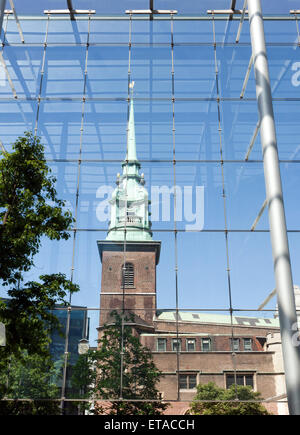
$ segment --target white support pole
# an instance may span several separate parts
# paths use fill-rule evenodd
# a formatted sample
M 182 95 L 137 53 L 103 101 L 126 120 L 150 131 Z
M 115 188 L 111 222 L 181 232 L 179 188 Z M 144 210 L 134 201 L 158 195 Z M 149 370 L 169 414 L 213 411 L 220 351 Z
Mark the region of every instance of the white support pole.
M 266 49 L 261 4 L 260 0 L 248 0 L 248 10 L 250 25 L 251 42 L 256 84 L 256 90 L 258 107 L 261 124 L 260 131 L 263 156 L 266 191 L 266 196 L 268 204 L 270 232 L 274 265 L 274 270 L 277 294 L 282 346 L 289 411 L 291 415 L 300 415 L 300 347 L 295 344 L 295 335 L 297 335 L 297 319 L 291 267 L 282 190 L 273 108 L 269 72 Z

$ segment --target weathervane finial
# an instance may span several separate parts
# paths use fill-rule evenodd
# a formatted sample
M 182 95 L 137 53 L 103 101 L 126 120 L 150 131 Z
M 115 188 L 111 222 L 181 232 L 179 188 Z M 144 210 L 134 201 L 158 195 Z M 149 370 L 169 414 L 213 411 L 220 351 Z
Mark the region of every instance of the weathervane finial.
M 131 83 L 130 81 L 129 87 L 131 90 L 131 95 L 133 98 L 133 90 L 135 82 L 133 80 Z

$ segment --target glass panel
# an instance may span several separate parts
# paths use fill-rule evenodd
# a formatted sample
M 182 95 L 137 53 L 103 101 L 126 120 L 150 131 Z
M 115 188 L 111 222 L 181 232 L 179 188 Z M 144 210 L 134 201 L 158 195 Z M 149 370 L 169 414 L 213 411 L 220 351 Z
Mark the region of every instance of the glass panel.
M 134 95 L 135 97 L 141 99 L 155 98 L 157 99 L 162 98 L 170 100 L 170 108 L 171 106 L 172 89 L 171 72 L 171 51 L 169 47 L 159 46 L 133 46 L 131 52 L 131 77 L 134 82 L 135 80 Z
M 247 351 L 251 351 L 252 349 L 252 340 L 250 339 L 244 339 L 244 350 Z
M 202 339 L 202 351 L 207 352 L 205 351 L 210 351 L 211 349 L 211 340 L 209 339 Z
M 212 46 L 200 46 L 174 46 L 174 50 L 175 90 L 175 98 L 200 98 L 207 97 L 212 98 L 216 96 L 214 61 L 214 52 Z
M 278 45 L 290 43 L 297 43 L 297 29 L 296 22 L 293 15 L 291 15 L 292 21 L 288 20 L 286 21 L 264 20 L 264 29 L 266 37 L 266 43 L 278 43 Z M 290 13 L 288 11 L 295 8 L 292 6 L 287 8 L 290 10 L 286 9 L 285 14 Z M 280 26 L 280 32 L 276 31 L 277 27 Z M 292 0 L 287 3 L 294 3 Z M 295 7 L 296 10 L 299 5 Z
M 232 349 L 235 353 L 236 352 L 240 350 L 240 340 L 238 339 L 232 339 Z
M 45 68 L 45 72 L 43 80 L 42 95 L 43 97 L 60 98 L 64 97 L 81 99 L 83 95 L 83 91 L 84 87 L 83 83 L 85 67 L 85 62 L 86 48 L 70 46 L 67 51 L 64 47 L 57 46 L 57 47 L 48 46 L 46 51 Z
M 14 2 L 18 14 L 20 25 L 24 39 L 24 44 L 41 44 L 45 42 L 45 36 L 47 25 L 47 18 L 42 15 L 42 19 L 29 19 L 20 17 L 20 12 Z M 9 44 L 22 44 L 21 36 L 16 22 L 13 16 L 10 16 L 7 24 L 6 39 Z M 29 10 L 27 9 L 25 13 L 28 14 Z
M 236 375 L 236 384 L 239 385 L 244 386 L 244 375 Z
M 88 98 L 115 99 L 127 98 L 128 92 L 128 60 L 129 56 L 128 47 L 124 46 L 101 47 L 91 46 L 88 52 L 86 84 L 86 95 Z M 81 74 L 80 69 L 77 70 L 78 74 Z
M 235 379 L 234 375 L 228 374 L 226 374 L 226 387 L 227 389 L 230 388 L 231 385 L 235 384 Z
M 129 36 L 129 23 L 126 19 L 126 21 L 119 20 L 116 26 L 115 20 L 99 20 L 92 17 L 90 24 L 90 44 L 110 44 L 108 45 L 116 44 L 128 44 Z
M 226 279 L 226 260 L 225 239 L 224 234 L 220 233 L 206 232 L 191 232 L 178 235 L 178 266 L 179 270 L 178 279 L 179 300 L 180 308 L 185 309 L 195 309 L 194 313 L 198 313 L 196 308 L 204 309 L 226 309 L 229 303 L 228 290 Z M 197 287 L 192 283 L 197 282 Z M 164 253 L 164 247 L 161 252 Z
M 229 98 L 239 98 L 241 94 L 251 55 L 251 46 L 239 46 L 238 48 L 227 46 L 217 47 L 217 55 L 220 83 L 220 93 L 222 97 Z M 252 67 L 249 77 L 245 93 L 245 98 L 256 98 L 256 91 L 254 73 Z
M 245 375 L 245 382 L 246 386 L 249 386 L 253 388 L 254 387 L 253 376 L 254 375 Z
M 157 350 L 161 352 L 162 350 L 163 352 L 166 351 L 166 339 L 157 339 Z
M 275 287 L 273 272 L 273 263 L 270 240 L 270 233 L 256 232 L 242 233 L 244 232 L 230 233 L 228 238 L 230 265 L 230 276 L 232 301 L 233 305 L 242 309 L 252 309 L 257 310 L 263 301 L 267 296 Z
M 126 134 L 128 111 L 128 103 L 125 101 L 101 102 L 96 101 L 90 102 L 86 102 L 84 110 L 83 142 L 82 155 L 83 159 L 116 161 L 119 166 L 116 170 L 115 175 L 121 171 L 121 164 L 126 156 Z M 147 101 L 134 100 L 135 120 L 135 127 L 137 154 L 138 158 L 142 163 L 142 171 L 146 170 L 143 161 L 148 161 L 152 159 L 158 162 L 162 160 L 161 164 L 152 162 L 150 167 L 154 166 L 163 168 L 163 160 L 172 160 L 172 115 L 169 102 Z M 145 179 L 148 187 L 151 180 L 145 176 Z
M 174 42 L 184 44 L 204 44 L 202 43 L 213 44 L 213 29 L 211 21 L 201 20 L 203 21 L 195 20 L 174 20 Z
M 181 341 L 180 339 L 176 340 L 178 339 L 172 339 L 172 350 L 176 352 L 177 351 L 181 351 Z
M 190 351 L 195 351 L 196 349 L 196 343 L 194 339 L 192 340 L 188 339 L 186 343 L 187 343 L 186 345 L 187 349 L 185 350 Z
M 187 389 L 188 387 L 188 376 L 186 375 L 180 375 L 179 378 L 179 383 L 180 389 Z
M 65 16 L 61 16 L 59 20 L 56 16 L 51 16 L 49 23 L 48 30 L 47 44 L 54 44 L 58 43 L 66 45 L 77 44 L 82 44 L 87 43 L 88 33 L 88 20 L 71 20 Z
M 189 375 L 189 388 L 191 389 L 196 388 L 197 383 L 196 380 L 196 375 Z
M 8 72 L 10 78 L 13 84 L 16 94 L 20 98 L 25 98 L 30 99 L 38 96 L 39 92 L 41 73 L 43 50 L 41 47 L 30 47 L 26 46 L 24 47 L 6 46 L 3 52 L 3 56 Z M 14 97 L 9 80 L 1 64 L 1 77 L 2 79 L 0 83 L 1 89 L 1 95 L 3 99 L 5 97 L 10 98 Z
M 8 102 L 3 99 L 0 103 L 0 116 L 1 140 L 5 148 L 8 152 L 11 151 L 11 145 L 18 137 L 23 135 L 25 131 L 31 131 L 34 129 L 36 116 L 36 105 L 32 102 L 23 102 L 12 101 Z
M 62 164 L 65 161 L 78 159 L 80 150 L 80 136 L 82 104 L 77 101 L 41 101 L 39 108 L 38 125 L 37 135 L 40 137 L 45 149 L 45 155 L 47 159 L 61 161 Z

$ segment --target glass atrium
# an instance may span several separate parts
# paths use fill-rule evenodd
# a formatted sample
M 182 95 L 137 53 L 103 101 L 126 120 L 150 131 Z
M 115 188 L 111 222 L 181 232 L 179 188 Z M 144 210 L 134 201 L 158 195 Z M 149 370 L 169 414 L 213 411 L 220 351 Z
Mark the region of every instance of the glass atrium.
M 278 303 L 273 291 L 276 287 L 266 195 L 264 167 L 248 11 L 245 0 L 184 1 L 170 0 L 97 0 L 15 1 L 6 3 L 2 24 L 0 64 L 0 139 L 7 153 L 18 137 L 28 130 L 40 137 L 48 164 L 56 178 L 56 191 L 75 218 L 69 240 L 53 241 L 45 238 L 34 262 L 35 266 L 23 277 L 28 281 L 38 280 L 41 274 L 63 273 L 81 288 L 70 300 L 73 312 L 81 310 L 85 325 L 78 326 L 91 348 L 97 347 L 102 267 L 97 242 L 106 239 L 110 220 L 109 201 L 125 159 L 130 105 L 133 100 L 136 153 L 149 195 L 153 240 L 161 242 L 160 258 L 156 270 L 157 310 L 177 313 L 233 316 L 274 320 Z M 294 286 L 300 285 L 300 196 L 300 35 L 299 31 L 300 1 L 275 1 L 261 0 L 282 185 L 293 281 Z M 76 353 L 72 329 L 67 328 L 61 352 Z M 68 399 L 67 379 L 61 378 L 58 400 Z M 177 343 L 173 350 L 178 356 L 178 385 L 186 381 L 179 376 L 182 350 Z M 169 204 L 158 189 L 170 190 Z M 174 396 L 170 401 L 185 401 L 184 397 Z M 2 287 L 0 297 L 6 297 L 7 287 Z M 232 320 L 231 329 L 234 338 L 236 325 Z M 234 356 L 231 370 L 235 371 Z

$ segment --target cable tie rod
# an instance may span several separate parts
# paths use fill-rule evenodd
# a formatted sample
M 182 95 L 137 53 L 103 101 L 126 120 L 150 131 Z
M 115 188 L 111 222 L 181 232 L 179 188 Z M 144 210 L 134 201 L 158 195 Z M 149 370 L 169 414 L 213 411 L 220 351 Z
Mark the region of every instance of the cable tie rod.
M 243 84 L 242 90 L 240 95 L 240 99 L 244 98 L 244 96 L 247 85 L 250 75 L 251 70 L 253 65 L 253 56 L 251 55 L 248 66 L 247 70 Z
M 267 199 L 265 199 L 261 208 L 252 226 L 251 227 L 250 231 L 254 231 L 264 211 L 267 205 Z
M 177 14 L 178 11 L 176 10 L 154 10 L 149 9 L 145 10 L 126 10 L 126 14 L 163 14 Z
M 227 10 L 207 10 L 207 14 L 214 14 L 212 15 L 219 14 L 235 14 L 242 15 L 243 13 L 243 10 L 235 10 L 229 9 Z M 247 9 L 244 13 L 248 14 L 248 10 Z
M 248 161 L 249 157 L 255 142 L 260 128 L 261 123 L 260 120 L 259 120 L 256 125 L 256 127 L 252 136 L 251 141 L 248 148 L 245 158 L 245 161 Z
M 62 9 L 60 10 L 44 10 L 44 14 L 81 14 L 94 14 L 97 12 L 94 10 L 79 10 L 75 9 L 75 10 L 66 9 Z

